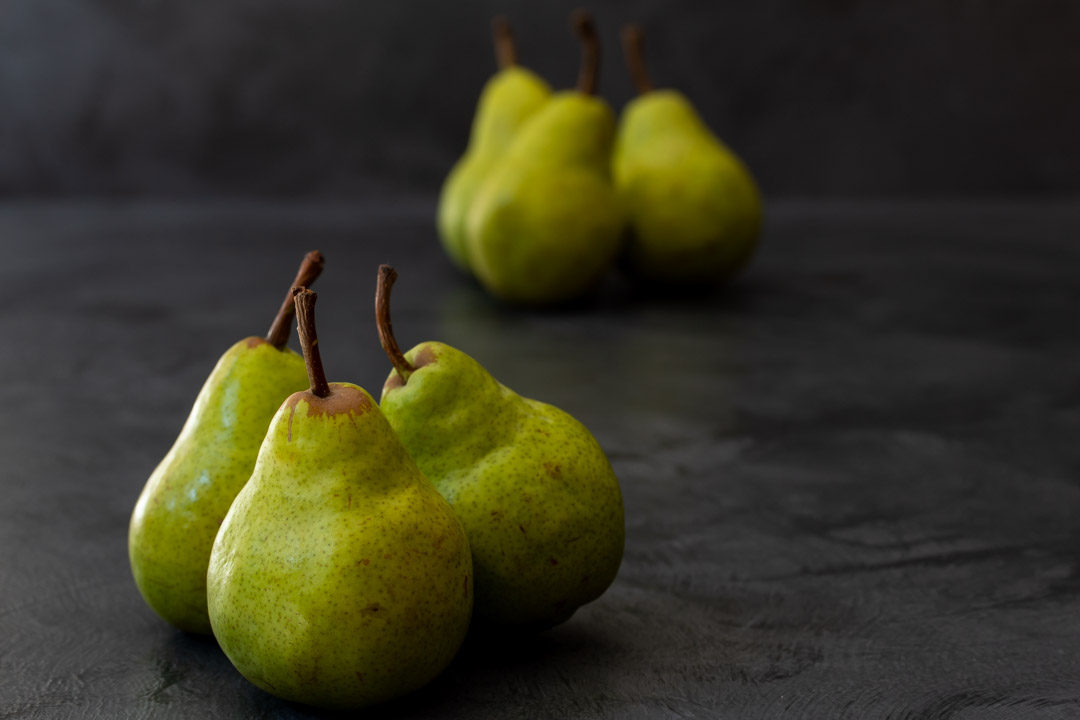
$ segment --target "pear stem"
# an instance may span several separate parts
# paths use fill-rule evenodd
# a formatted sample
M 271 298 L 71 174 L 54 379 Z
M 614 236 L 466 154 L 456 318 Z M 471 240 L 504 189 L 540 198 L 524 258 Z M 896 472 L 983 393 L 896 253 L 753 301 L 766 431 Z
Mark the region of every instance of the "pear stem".
M 622 33 L 622 40 L 625 62 L 631 79 L 639 94 L 645 94 L 653 90 L 654 86 L 649 76 L 648 69 L 644 59 L 644 34 L 640 26 L 633 24 L 624 26 Z
M 407 382 L 408 378 L 416 369 L 405 357 L 397 343 L 393 333 L 390 311 L 390 301 L 391 289 L 397 278 L 397 273 L 391 265 L 383 264 L 379 266 L 375 299 L 376 323 L 381 346 L 403 382 Z
M 297 320 L 297 329 L 308 373 L 311 393 L 316 396 L 322 398 L 328 397 L 331 393 L 327 380 L 321 358 L 315 324 L 314 306 L 317 299 L 317 293 L 305 287 L 297 287 L 292 290 Z
M 515 66 L 518 62 L 517 48 L 511 26 L 505 16 L 499 15 L 492 19 L 492 30 L 497 66 L 500 70 Z
M 266 340 L 275 347 L 280 350 L 286 346 L 291 330 L 290 324 L 295 313 L 294 294 L 294 289 L 298 287 L 307 288 L 320 275 L 324 265 L 324 257 L 318 250 L 307 252 L 293 282 L 266 335 Z
M 580 8 L 571 13 L 571 24 L 573 31 L 581 43 L 582 49 L 581 64 L 577 84 L 577 91 L 587 95 L 594 95 L 597 89 L 601 51 L 599 37 L 591 13 L 584 9 Z

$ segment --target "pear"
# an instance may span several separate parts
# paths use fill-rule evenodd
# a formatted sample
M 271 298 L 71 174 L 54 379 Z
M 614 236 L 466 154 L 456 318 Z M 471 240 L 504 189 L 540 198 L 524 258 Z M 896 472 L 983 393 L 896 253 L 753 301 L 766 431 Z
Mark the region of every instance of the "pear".
M 624 544 L 624 512 L 618 481 L 601 447 L 583 424 L 554 406 L 520 396 L 497 381 L 477 361 L 453 347 L 437 342 L 422 342 L 403 355 L 394 338 L 389 312 L 389 293 L 396 274 L 390 267 L 381 267 L 376 312 L 381 342 L 394 367 L 384 385 L 380 404 L 389 423 L 426 476 L 453 507 L 464 526 L 472 549 L 476 588 L 475 616 L 489 625 L 545 628 L 568 620 L 578 607 L 599 597 L 613 581 L 620 565 Z
M 260 445 L 273 415 L 286 396 L 308 385 L 303 358 L 286 346 L 294 310 L 291 288 L 265 338 L 250 337 L 236 343 L 221 357 L 205 382 L 176 441 L 149 478 L 138 499 L 129 526 L 129 558 L 136 585 L 151 609 L 184 632 L 211 633 L 206 601 L 206 574 L 213 539 L 235 496 L 251 474 Z M 315 250 L 306 256 L 292 285 L 306 287 L 320 274 L 323 264 L 322 255 Z
M 465 239 L 465 219 L 478 187 L 498 157 L 504 152 L 521 125 L 549 99 L 552 90 L 542 78 L 518 64 L 516 48 L 510 26 L 502 16 L 493 19 L 493 31 L 498 71 L 485 85 L 481 93 L 465 153 L 452 169 L 443 186 L 438 204 L 437 229 L 445 251 L 460 269 L 468 271 L 470 266 Z
M 615 129 L 614 115 L 606 102 L 594 95 L 599 64 L 599 41 L 590 16 L 580 10 L 574 14 L 574 27 L 583 45 L 583 59 L 577 89 L 557 93 L 523 125 L 478 190 L 466 220 L 466 248 L 474 274 L 489 292 L 507 301 L 534 305 L 558 303 L 579 297 L 598 283 L 619 250 L 624 218 L 611 181 L 610 158 Z
M 402 695 L 429 682 L 450 662 L 462 642 L 470 622 L 473 594 L 470 549 L 461 523 L 407 453 L 368 392 L 353 383 L 327 383 L 319 354 L 314 322 L 315 293 L 300 289 L 296 297 L 299 330 L 310 379 L 310 390 L 289 395 L 272 420 L 251 477 L 231 507 L 215 540 L 207 573 L 209 613 L 215 637 L 232 664 L 254 684 L 281 698 L 329 709 L 358 708 Z
M 748 262 L 756 247 L 761 228 L 762 204 L 759 190 L 748 168 L 704 123 L 689 100 L 676 90 L 654 90 L 643 60 L 643 34 L 635 25 L 626 27 L 623 34 L 625 57 L 640 94 L 625 107 L 619 124 L 612 165 L 616 188 L 628 216 L 630 230 L 625 259 L 633 274 L 670 284 L 704 284 L 721 282 L 735 275 Z

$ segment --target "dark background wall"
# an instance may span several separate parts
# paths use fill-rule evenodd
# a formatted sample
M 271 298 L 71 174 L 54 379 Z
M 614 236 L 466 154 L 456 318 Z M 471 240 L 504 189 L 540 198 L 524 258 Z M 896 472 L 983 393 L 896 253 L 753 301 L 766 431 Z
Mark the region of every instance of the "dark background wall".
M 573 84 L 579 51 L 566 26 L 572 2 L 361 2 L 357 0 L 5 0 L 0 3 L 0 194 L 206 195 L 294 194 L 336 198 L 403 190 L 433 191 L 463 147 L 477 92 L 493 68 L 488 32 L 490 16 L 507 13 L 518 33 L 522 60 L 560 87 Z M 648 55 L 657 82 L 681 87 L 696 101 L 707 121 L 749 162 L 770 195 L 842 196 L 1073 195 L 1080 189 L 1080 4 L 1071 0 L 914 0 L 898 3 L 846 0 L 770 0 L 748 3 L 592 1 L 606 46 L 601 90 L 619 108 L 631 95 L 617 45 L 618 27 L 634 18 L 649 32 Z

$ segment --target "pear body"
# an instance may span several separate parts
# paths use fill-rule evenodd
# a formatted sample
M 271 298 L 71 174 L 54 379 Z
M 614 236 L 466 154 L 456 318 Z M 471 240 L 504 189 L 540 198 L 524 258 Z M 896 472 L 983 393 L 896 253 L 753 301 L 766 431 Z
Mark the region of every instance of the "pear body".
M 624 217 L 611 180 L 610 159 L 614 133 L 614 116 L 604 100 L 572 91 L 558 93 L 525 123 L 503 155 L 490 170 L 476 194 L 466 220 L 466 244 L 474 275 L 492 294 L 509 301 L 526 304 L 550 304 L 577 298 L 595 285 L 610 266 L 620 246 Z
M 675 90 L 658 90 L 645 93 L 627 104 L 620 122 L 613 157 L 613 173 L 622 206 L 626 209 L 630 231 L 626 251 L 627 262 L 635 274 L 669 283 L 708 283 L 722 281 L 736 274 L 751 258 L 759 238 L 762 212 L 761 197 L 753 177 L 741 160 L 707 128 L 689 101 Z
M 459 268 L 468 271 L 470 266 L 465 239 L 465 219 L 478 187 L 498 157 L 503 153 L 522 124 L 548 100 L 552 91 L 545 81 L 534 73 L 519 66 L 511 66 L 500 71 L 487 82 L 481 93 L 466 152 L 453 167 L 443 185 L 438 204 L 437 229 L 445 251 Z
M 215 541 L 208 571 L 208 604 L 215 637 L 236 668 L 253 683 L 279 697 L 324 708 L 355 708 L 384 701 L 418 688 L 436 676 L 452 659 L 467 632 L 473 599 L 471 559 L 466 535 L 451 508 L 420 472 L 366 391 L 352 384 L 333 383 L 328 399 L 305 392 L 290 396 L 273 419 L 251 478 L 234 502 Z
M 521 397 L 495 380 L 480 364 L 466 354 L 441 343 L 426 342 L 405 354 L 417 368 L 403 385 L 395 370 L 388 379 L 380 401 L 384 414 L 422 470 L 455 509 L 469 537 L 476 580 L 476 617 L 490 624 L 545 627 L 565 621 L 580 606 L 600 596 L 616 577 L 624 547 L 624 513 L 619 485 L 608 459 L 585 426 L 557 407 Z
M 175 443 L 147 481 L 136 504 L 129 526 L 129 557 L 136 584 L 147 603 L 168 622 L 187 632 L 211 633 L 206 604 L 206 574 L 213 539 L 234 498 L 250 476 L 267 427 L 284 398 L 308 384 L 303 358 L 288 348 L 279 350 L 261 338 L 252 337 L 235 344 L 221 357 L 204 384 Z

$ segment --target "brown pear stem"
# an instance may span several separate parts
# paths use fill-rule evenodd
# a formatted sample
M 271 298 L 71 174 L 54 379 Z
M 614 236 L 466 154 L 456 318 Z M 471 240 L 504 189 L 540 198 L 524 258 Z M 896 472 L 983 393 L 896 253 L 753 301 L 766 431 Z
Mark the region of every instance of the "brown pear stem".
M 405 357 L 397 343 L 393 333 L 390 311 L 390 301 L 391 289 L 397 277 L 397 273 L 391 265 L 383 264 L 379 266 L 375 299 L 376 322 L 381 346 L 403 382 L 407 382 L 408 378 L 416 369 Z
M 505 16 L 499 15 L 492 19 L 492 30 L 497 66 L 500 70 L 516 66 L 518 61 L 517 49 L 511 26 Z
M 294 295 L 294 288 L 299 287 L 308 288 L 320 274 L 324 265 L 324 257 L 318 250 L 307 252 L 293 282 L 266 335 L 266 340 L 279 350 L 286 346 L 291 329 L 290 325 L 295 312 Z
M 581 43 L 582 49 L 581 64 L 577 84 L 577 91 L 587 95 L 594 95 L 597 89 L 601 49 L 599 38 L 591 13 L 584 9 L 579 8 L 571 14 L 571 24 L 573 31 Z
M 299 287 L 293 289 L 296 315 L 297 319 L 297 329 L 308 373 L 311 393 L 320 398 L 328 397 L 331 393 L 327 380 L 321 358 L 315 324 L 314 306 L 317 299 L 317 293 L 307 288 Z
M 622 40 L 625 62 L 631 79 L 639 94 L 645 94 L 653 90 L 654 86 L 650 78 L 644 58 L 644 34 L 640 26 L 633 24 L 624 26 L 622 33 Z

